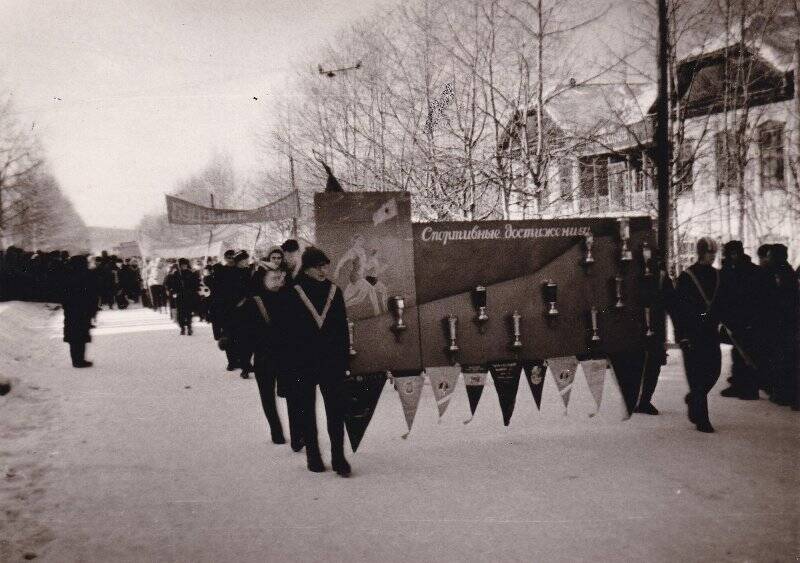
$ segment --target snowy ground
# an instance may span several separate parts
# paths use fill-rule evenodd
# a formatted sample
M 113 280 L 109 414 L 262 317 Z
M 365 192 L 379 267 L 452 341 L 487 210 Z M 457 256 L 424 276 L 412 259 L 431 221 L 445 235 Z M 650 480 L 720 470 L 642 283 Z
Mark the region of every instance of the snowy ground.
M 469 410 L 462 382 L 440 424 L 430 387 L 425 387 L 414 427 L 408 439 L 400 402 L 388 385 L 357 454 L 349 456 L 355 472 L 351 479 L 307 472 L 303 455 L 270 443 L 255 383 L 224 371 L 224 357 L 215 347 L 208 327 L 200 324 L 192 337 L 182 337 L 163 315 L 137 309 L 101 313 L 88 356 L 97 363 L 93 369 L 73 370 L 58 334 L 59 318 L 38 304 L 0 305 L 0 372 L 19 379 L 11 394 L 0 398 L 0 561 L 17 561 L 27 556 L 49 561 L 528 561 L 790 561 L 800 556 L 800 415 L 765 401 L 745 402 L 719 397 L 724 378 L 710 396 L 715 435 L 700 434 L 687 422 L 682 398 L 686 391 L 677 351 L 672 352 L 654 400 L 663 415 L 622 420 L 623 407 L 617 388 L 608 380 L 599 414 L 581 378 L 574 387 L 567 416 L 552 380 L 546 381 L 541 412 L 537 411 L 526 382 L 521 382 L 511 426 L 504 428 L 495 389 L 488 385 L 472 423 L 465 425 Z

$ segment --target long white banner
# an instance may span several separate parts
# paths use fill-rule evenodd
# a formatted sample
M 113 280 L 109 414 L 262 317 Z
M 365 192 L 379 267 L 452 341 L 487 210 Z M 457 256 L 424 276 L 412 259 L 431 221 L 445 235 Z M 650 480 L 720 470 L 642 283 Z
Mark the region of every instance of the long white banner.
M 235 224 L 260 223 L 298 217 L 299 213 L 298 201 L 296 192 L 291 192 L 279 199 L 264 206 L 249 210 L 218 209 L 195 204 L 170 195 L 166 195 L 168 217 L 169 223 L 184 225 Z

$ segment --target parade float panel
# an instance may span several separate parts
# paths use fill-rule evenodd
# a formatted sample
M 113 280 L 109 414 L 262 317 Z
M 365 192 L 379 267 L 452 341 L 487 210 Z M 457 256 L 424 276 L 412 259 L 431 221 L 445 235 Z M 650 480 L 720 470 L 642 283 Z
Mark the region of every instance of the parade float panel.
M 527 360 L 566 356 L 600 356 L 643 349 L 648 326 L 639 284 L 647 269 L 645 262 L 653 247 L 651 220 L 645 216 L 625 219 L 592 218 L 545 220 L 421 223 L 413 226 L 415 270 L 423 365 L 483 364 L 505 360 Z
M 343 291 L 351 330 L 351 373 L 365 373 L 392 370 L 422 370 L 415 284 L 410 195 L 405 192 L 326 192 L 315 194 L 316 242 L 331 258 L 330 277 Z

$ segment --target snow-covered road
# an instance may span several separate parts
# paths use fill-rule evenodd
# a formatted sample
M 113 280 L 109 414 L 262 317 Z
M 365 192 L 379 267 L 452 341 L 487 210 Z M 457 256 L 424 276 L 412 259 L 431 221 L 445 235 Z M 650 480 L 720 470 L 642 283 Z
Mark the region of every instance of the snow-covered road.
M 207 326 L 199 324 L 193 337 L 181 336 L 162 314 L 134 309 L 101 313 L 88 354 L 95 368 L 71 370 L 66 347 L 44 329 L 39 333 L 55 350 L 45 363 L 29 369 L 40 402 L 16 414 L 49 408 L 26 433 L 27 447 L 10 445 L 3 469 L 14 474 L 39 471 L 34 494 L 14 521 L 5 518 L 14 534 L 0 552 L 13 560 L 26 550 L 47 561 L 595 561 L 790 561 L 800 554 L 800 415 L 765 401 L 744 402 L 719 397 L 725 376 L 711 395 L 711 415 L 717 434 L 697 433 L 686 419 L 680 353 L 673 351 L 653 401 L 663 414 L 622 420 L 623 406 L 616 386 L 608 378 L 599 414 L 586 384 L 576 380 L 567 416 L 553 381 L 546 380 L 541 411 L 537 411 L 528 386 L 521 382 L 511 426 L 503 427 L 496 391 L 488 384 L 472 423 L 462 380 L 441 423 L 430 387 L 426 385 L 410 437 L 402 440 L 406 424 L 396 392 L 387 384 L 358 452 L 349 457 L 355 471 L 351 479 L 306 471 L 304 456 L 270 442 L 255 383 L 227 372 Z M 18 480 L 5 478 L 5 489 Z M 57 330 L 57 316 L 47 324 Z

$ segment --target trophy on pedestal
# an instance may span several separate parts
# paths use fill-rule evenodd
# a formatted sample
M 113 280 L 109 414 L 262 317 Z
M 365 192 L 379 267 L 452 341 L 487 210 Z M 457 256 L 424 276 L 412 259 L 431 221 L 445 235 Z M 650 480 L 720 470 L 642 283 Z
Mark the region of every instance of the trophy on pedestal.
M 615 295 L 616 301 L 614 307 L 617 309 L 621 309 L 625 307 L 623 300 L 622 294 L 623 284 L 624 279 L 619 275 L 614 277 L 615 287 Z
M 585 251 L 583 261 L 584 266 L 589 266 L 595 262 L 592 252 L 593 247 L 594 243 L 594 235 L 590 232 L 584 236 L 584 245 Z
M 446 318 L 449 344 L 448 343 L 447 352 L 450 357 L 451 363 L 454 363 L 455 357 L 460 350 L 460 349 L 457 343 L 457 337 L 458 317 L 450 313 Z
M 511 348 L 515 350 L 519 350 L 523 347 L 523 343 L 521 341 L 521 314 L 515 310 L 511 316 L 512 323 L 513 335 L 514 339 L 511 344 Z
M 357 355 L 357 351 L 355 350 L 353 345 L 354 341 L 354 323 L 348 317 L 347 321 L 348 333 L 348 340 L 349 350 L 348 352 L 350 357 L 354 357 Z
M 405 308 L 405 302 L 403 296 L 392 296 L 389 300 L 388 307 L 394 320 L 393 324 L 390 328 L 397 338 L 399 339 L 401 333 L 405 331 L 408 328 L 403 319 L 403 316 Z
M 622 243 L 621 253 L 620 257 L 621 261 L 626 262 L 632 261 L 633 257 L 630 247 L 630 222 L 628 218 L 618 219 L 619 223 L 619 232 Z
M 598 312 L 597 308 L 593 306 L 590 311 L 591 323 L 591 329 L 592 333 L 590 339 L 593 344 L 599 343 L 601 339 L 598 332 L 599 329 L 598 324 Z
M 478 326 L 480 333 L 483 333 L 485 324 L 489 319 L 487 312 L 487 291 L 486 287 L 478 285 L 472 291 L 472 299 L 473 305 L 477 312 L 477 313 L 473 320 Z
M 543 299 L 547 303 L 548 307 L 545 312 L 545 316 L 552 319 L 558 317 L 559 313 L 557 306 L 557 301 L 558 285 L 551 280 L 548 280 L 543 283 L 542 288 Z

